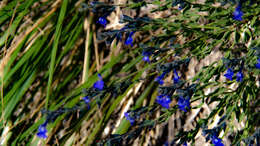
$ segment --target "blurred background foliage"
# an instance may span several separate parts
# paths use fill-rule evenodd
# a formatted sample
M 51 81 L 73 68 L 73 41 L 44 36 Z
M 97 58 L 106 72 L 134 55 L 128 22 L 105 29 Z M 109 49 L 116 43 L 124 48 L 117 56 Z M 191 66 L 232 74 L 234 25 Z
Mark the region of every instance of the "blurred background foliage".
M 255 138 L 259 135 L 259 76 L 260 70 L 255 67 L 260 54 L 260 19 L 260 3 L 256 1 L 242 1 L 243 21 L 233 20 L 233 12 L 240 1 L 204 0 L 146 0 L 130 0 L 100 1 L 101 3 L 79 0 L 1 0 L 0 5 L 0 54 L 1 101 L 0 105 L 1 113 L 0 130 L 1 134 L 0 145 L 81 145 L 114 144 L 119 139 L 123 139 L 123 145 L 162 145 L 166 142 L 185 143 L 199 145 L 211 144 L 203 135 L 203 128 L 213 129 L 225 123 L 226 127 L 218 130 L 219 136 L 225 145 L 245 144 L 245 142 L 257 142 Z M 189 63 L 183 65 L 179 64 L 178 73 L 185 87 L 192 84 L 196 83 L 196 89 L 191 99 L 191 109 L 186 112 L 181 111 L 176 107 L 178 94 L 174 91 L 169 110 L 156 103 L 158 84 L 153 80 L 162 73 L 158 69 L 162 65 L 175 61 L 189 59 Z M 82 101 L 92 86 L 98 79 L 98 73 L 101 74 L 106 88 L 92 98 L 89 109 Z M 243 65 L 244 80 L 240 82 L 226 80 L 223 75 L 231 64 L 237 72 Z M 36 136 L 38 128 L 49 115 L 45 112 L 59 115 L 47 125 L 48 135 L 47 139 L 41 139 Z M 145 112 L 136 120 L 136 124 L 132 126 L 124 116 L 125 112 L 142 108 L 152 112 Z M 148 47 L 157 47 L 150 57 L 151 63 L 143 61 L 144 49 Z M 108 12 L 110 12 L 106 17 L 107 21 L 106 28 L 96 22 Z M 130 32 L 134 32 L 133 37 L 133 46 L 124 44 Z M 169 73 L 165 78 L 164 85 L 171 86 L 173 74 Z M 232 59 L 241 59 L 243 63 L 232 65 Z M 113 36 L 122 30 L 121 41 Z

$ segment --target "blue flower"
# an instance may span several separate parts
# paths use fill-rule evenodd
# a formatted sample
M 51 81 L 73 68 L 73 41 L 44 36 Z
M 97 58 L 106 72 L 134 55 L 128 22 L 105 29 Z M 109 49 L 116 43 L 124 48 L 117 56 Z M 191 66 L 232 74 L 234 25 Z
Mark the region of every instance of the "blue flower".
M 166 73 L 167 72 L 163 72 L 160 76 L 156 77 L 155 81 L 159 83 L 161 85 L 163 85 L 164 82 L 163 79 Z
M 90 98 L 87 96 L 86 96 L 82 98 L 87 106 L 88 108 L 89 110 L 90 108 L 90 103 L 89 105 L 90 101 Z
M 243 13 L 241 9 L 241 4 L 237 4 L 239 5 L 236 7 L 234 12 L 233 13 L 233 19 L 240 21 L 244 20 L 242 19 Z
M 227 78 L 227 79 L 232 80 L 232 78 L 234 74 L 233 70 L 230 68 L 228 68 L 227 73 L 223 75 Z
M 143 57 L 143 61 L 150 63 L 150 61 L 149 57 L 151 54 L 151 52 L 144 52 L 142 53 Z
M 43 122 L 43 124 L 39 126 L 37 136 L 40 138 L 46 139 L 47 137 L 46 133 L 47 135 L 47 128 L 46 130 L 47 122 L 46 120 L 44 124 Z
M 98 73 L 99 80 L 94 83 L 93 87 L 98 90 L 103 90 L 104 86 L 104 81 L 103 83 L 102 76 L 99 74 Z
M 222 140 L 214 135 L 214 136 L 211 137 L 211 140 L 214 145 L 215 146 L 224 146 L 224 143 L 223 145 Z
M 187 142 L 185 142 L 184 141 L 183 146 L 187 146 Z
M 243 80 L 243 75 L 242 71 L 239 71 L 236 75 L 237 79 L 235 80 L 238 82 L 242 82 Z
M 130 124 L 133 125 L 135 121 L 136 120 L 132 117 L 130 115 L 128 112 L 125 112 L 124 115 L 125 116 L 128 121 L 129 119 Z
M 178 100 L 178 104 L 177 102 L 178 106 L 178 108 L 183 111 L 186 112 L 187 112 L 186 108 L 188 108 L 189 110 L 190 106 L 190 100 L 189 102 L 190 98 L 186 99 L 181 96 L 180 97 Z
M 174 75 L 173 80 L 175 84 L 179 82 L 180 77 L 179 77 L 177 72 L 174 68 Z
M 258 58 L 257 63 L 255 66 L 257 69 L 260 69 L 260 58 Z
M 82 98 L 86 104 L 89 104 L 90 102 L 90 100 L 88 96 L 86 96 Z
M 98 23 L 102 25 L 104 26 L 102 27 L 106 27 L 107 21 L 105 17 L 100 17 L 97 22 Z
M 125 45 L 131 45 L 133 48 L 133 43 L 132 45 L 133 40 L 132 36 L 134 33 L 135 32 L 130 32 L 130 33 L 125 41 Z
M 163 94 L 158 96 L 157 97 L 156 102 L 161 105 L 161 106 L 167 108 L 168 110 L 170 106 L 169 105 L 171 102 L 170 96 L 169 95 L 165 95 Z

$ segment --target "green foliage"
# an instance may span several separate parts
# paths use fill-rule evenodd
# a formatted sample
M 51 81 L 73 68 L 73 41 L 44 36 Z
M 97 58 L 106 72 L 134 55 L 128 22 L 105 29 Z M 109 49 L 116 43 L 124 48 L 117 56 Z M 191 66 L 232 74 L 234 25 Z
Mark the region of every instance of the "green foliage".
M 133 47 L 124 45 L 124 39 L 128 36 L 123 36 L 123 40 L 116 43 L 115 39 L 112 44 L 104 44 L 105 38 L 101 40 L 96 39 L 103 32 L 109 32 L 95 23 L 102 14 L 97 12 L 93 13 L 89 4 L 85 10 L 80 10 L 81 1 L 70 0 L 50 1 L 41 2 L 34 0 L 15 0 L 4 2 L 0 6 L 0 32 L 1 62 L 0 66 L 1 92 L 0 112 L 1 116 L 0 125 L 1 139 L 0 143 L 7 145 L 27 145 L 50 144 L 59 145 L 96 144 L 96 141 L 106 142 L 111 134 L 120 134 L 113 139 L 135 135 L 135 131 L 140 130 L 147 133 L 156 126 L 166 122 L 177 112 L 185 116 L 185 112 L 179 112 L 177 103 L 178 95 L 177 91 L 172 94 L 171 109 L 163 109 L 156 102 L 158 84 L 154 80 L 161 72 L 157 70 L 158 66 L 178 60 L 193 59 L 199 62 L 205 62 L 215 51 L 219 51 L 223 54 L 222 58 L 243 60 L 243 69 L 244 77 L 243 82 L 225 81 L 224 76 L 228 67 L 224 59 L 215 60 L 195 70 L 196 74 L 188 80 L 184 74 L 192 69 L 187 66 L 180 65 L 179 69 L 183 83 L 182 88 L 192 84 L 197 84 L 196 90 L 191 98 L 191 103 L 200 102 L 194 107 L 192 103 L 191 110 L 200 109 L 205 105 L 216 105 L 209 114 L 196 121 L 195 128 L 189 131 L 181 129 L 175 137 L 180 139 L 180 143 L 187 142 L 194 144 L 196 135 L 207 126 L 213 123 L 216 117 L 225 117 L 224 121 L 227 125 L 227 129 L 222 129 L 224 134 L 222 138 L 228 135 L 232 135 L 232 145 L 239 144 L 255 134 L 259 125 L 259 114 L 256 109 L 259 105 L 259 78 L 260 70 L 255 67 L 259 57 L 255 48 L 260 47 L 260 23 L 259 19 L 260 11 L 259 2 L 243 4 L 243 21 L 236 21 L 232 19 L 232 14 L 235 8 L 235 4 L 229 3 L 225 6 L 218 6 L 215 1 L 207 0 L 204 4 L 193 1 L 186 1 L 186 5 L 182 10 L 178 10 L 178 6 L 172 6 L 173 0 L 145 2 L 130 2 L 126 4 L 109 4 L 126 11 L 138 11 L 143 7 L 147 10 L 151 20 L 141 21 L 132 29 L 135 31 Z M 121 82 L 130 82 L 126 89 L 119 86 L 120 92 L 115 97 L 111 92 L 105 93 L 91 101 L 89 110 L 81 111 L 75 111 L 70 114 L 63 113 L 47 125 L 48 137 L 45 141 L 40 139 L 36 136 L 38 128 L 46 119 L 46 115 L 41 113 L 42 109 L 53 111 L 63 108 L 72 108 L 79 104 L 85 95 L 82 90 L 91 87 L 98 80 L 97 73 L 102 74 L 106 87 L 116 87 Z M 139 125 L 131 126 L 128 120 L 121 117 L 126 106 L 128 110 L 136 110 L 146 106 L 151 112 L 140 115 Z M 151 47 L 164 48 L 168 49 L 150 57 L 151 63 L 144 62 L 142 54 L 144 49 L 142 45 Z M 167 75 L 166 84 L 172 84 L 171 75 Z M 145 134 L 140 134 L 139 137 L 144 145 Z M 233 69 L 236 74 L 240 68 L 237 64 Z M 109 134 L 104 133 L 106 127 L 110 128 Z M 100 100 L 101 106 L 96 105 L 96 100 Z M 239 130 L 237 127 L 237 123 L 243 125 Z M 164 138 L 159 138 L 155 141 L 167 140 Z M 210 93 L 205 92 L 208 88 L 212 89 Z M 159 117 L 154 116 L 156 112 L 160 113 Z M 156 6 L 148 9 L 149 4 Z M 115 23 L 112 18 L 109 23 Z M 176 38 L 172 43 L 171 38 Z M 128 101 L 133 103 L 128 105 Z

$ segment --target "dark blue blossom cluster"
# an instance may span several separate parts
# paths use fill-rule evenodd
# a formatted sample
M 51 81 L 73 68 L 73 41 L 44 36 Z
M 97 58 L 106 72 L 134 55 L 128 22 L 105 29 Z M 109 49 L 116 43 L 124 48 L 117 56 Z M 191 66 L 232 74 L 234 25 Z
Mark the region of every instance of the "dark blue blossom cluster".
M 185 83 L 181 81 L 177 83 L 179 84 L 175 84 L 172 86 L 165 86 L 159 87 L 159 91 L 160 95 L 158 96 L 157 97 L 156 102 L 162 106 L 163 107 L 168 109 L 171 106 L 169 105 L 171 102 L 171 96 L 174 92 L 176 90 L 178 94 L 179 98 L 178 97 L 178 102 L 177 104 L 179 109 L 185 112 L 187 112 L 187 109 L 190 109 L 190 97 L 192 96 L 196 89 L 196 84 L 186 87 L 188 88 L 181 89 L 184 84 Z
M 213 144 L 215 145 L 213 146 L 224 146 L 223 142 L 222 144 L 222 139 L 218 138 L 215 134 L 208 134 L 210 135 L 206 137 L 207 141 L 210 139 L 212 143 Z
M 160 94 L 158 97 L 157 95 L 156 102 L 162 106 L 163 107 L 169 109 L 170 105 L 169 105 L 171 102 L 171 97 L 169 93 L 165 94 Z M 162 76 L 160 76 L 156 78 L 155 81 L 156 81 L 160 84 L 163 84 Z M 162 74 L 163 76 L 165 75 L 163 74 Z
M 260 58 L 257 59 L 257 64 L 254 66 L 258 69 L 260 69 Z
M 87 89 L 83 89 L 83 92 L 86 96 L 82 98 L 82 99 L 88 107 L 89 109 L 90 107 L 90 105 L 89 104 L 94 97 L 95 97 L 96 102 L 100 108 L 100 97 L 103 96 L 104 92 L 101 91 L 105 90 L 105 85 L 101 75 L 102 74 L 98 74 L 98 81 L 96 81 L 93 85 L 91 89 L 90 87 L 87 91 Z
M 217 136 L 213 135 L 211 138 L 212 144 L 214 144 L 214 146 L 224 146 L 223 142 L 222 144 L 222 139 L 218 138 Z
M 177 72 L 174 68 L 174 75 L 173 80 L 176 85 L 179 81 L 180 77 L 179 77 Z
M 169 109 L 170 106 L 168 105 L 171 103 L 171 99 L 170 95 L 169 95 L 162 94 L 158 96 L 157 95 L 156 102 L 162 106 L 163 107 Z
M 100 91 L 104 89 L 104 80 L 103 82 L 101 74 L 98 74 L 98 78 L 100 79 L 93 84 L 93 88 L 99 90 Z
M 54 122 L 57 118 L 59 116 L 65 113 L 72 113 L 79 110 L 80 111 L 81 111 L 85 110 L 85 106 L 75 105 L 74 107 L 70 108 L 60 108 L 56 110 L 52 111 L 42 110 L 43 115 L 44 114 L 48 114 L 47 115 L 45 122 L 38 127 L 38 131 L 36 135 L 40 138 L 45 139 L 47 138 L 47 124 L 50 122 Z
M 155 80 L 157 82 L 161 85 L 165 84 L 164 83 L 163 79 L 166 74 L 166 72 L 163 72 L 160 76 L 156 77 Z
M 104 80 L 103 82 L 101 74 L 98 74 L 98 78 L 100 79 L 93 84 L 93 88 L 97 90 L 98 91 L 102 91 L 104 88 Z M 85 104 L 88 105 L 89 108 L 90 98 L 89 96 L 86 96 L 81 99 L 84 100 Z M 87 91 L 83 91 L 87 94 L 89 94 L 85 92 Z
M 94 100 L 96 101 L 96 103 L 100 109 L 101 101 L 101 99 L 106 95 L 104 94 L 111 93 L 112 97 L 115 97 L 119 95 L 117 94 L 122 94 L 129 86 L 132 82 L 131 80 L 127 80 L 120 82 L 115 83 L 107 87 L 104 82 L 102 77 L 101 74 L 98 74 L 98 80 L 94 83 L 92 87 L 87 89 L 83 89 L 83 91 L 82 91 L 85 96 L 82 99 L 88 107 L 89 109 L 90 107 L 90 102 Z
M 224 59 L 223 57 L 224 64 L 227 66 L 232 66 L 230 67 L 229 67 L 227 71 L 224 75 L 227 79 L 231 81 L 233 80 L 234 72 L 234 68 L 237 66 L 239 69 L 236 74 L 236 81 L 238 82 L 242 82 L 244 77 L 244 75 L 242 71 L 243 67 L 244 67 L 244 63 L 243 59 Z
M 149 58 L 152 53 L 150 52 L 145 52 L 143 51 L 142 53 L 143 57 L 143 61 L 150 63 L 150 59 Z
M 81 99 L 85 102 L 86 106 L 87 104 L 88 109 L 90 109 L 90 104 L 91 100 L 90 100 L 89 96 L 86 96 Z
M 187 112 L 187 110 L 185 110 L 190 108 L 190 98 L 189 97 L 185 98 L 181 96 L 180 96 L 177 104 L 178 104 L 179 109 L 185 112 Z
M 106 27 L 107 23 L 108 23 L 106 17 L 110 15 L 110 13 L 114 11 L 115 10 L 115 6 L 111 5 L 108 5 L 102 2 L 101 2 L 95 1 L 97 2 L 90 2 L 89 9 L 93 11 L 92 12 L 99 14 L 102 14 L 102 16 L 98 18 L 98 21 L 96 22 L 104 27 Z
M 107 41 L 106 42 L 106 44 L 111 44 L 114 39 L 116 38 L 117 42 L 120 40 L 121 42 L 122 40 L 124 32 L 126 34 L 126 38 L 124 42 L 125 45 L 129 45 L 133 46 L 133 36 L 135 32 L 133 29 L 135 28 L 131 28 L 127 26 L 123 27 L 122 29 L 118 30 L 109 31 L 100 33 L 98 33 L 98 39 L 103 40 Z
M 132 30 L 132 33 L 131 31 L 125 41 L 125 45 L 131 45 L 132 48 L 133 46 L 133 38 L 132 37 L 134 33 Z
M 132 126 L 135 124 L 135 120 L 140 118 L 141 115 L 149 110 L 149 107 L 143 107 L 133 110 L 128 111 L 124 113 L 124 115 L 127 121 L 128 120 Z
M 225 77 L 230 80 L 234 80 L 232 79 L 234 74 L 232 69 L 230 68 L 229 67 L 227 71 L 224 75 Z
M 230 2 L 231 4 L 235 4 L 236 6 L 235 5 L 235 10 L 233 12 L 233 19 L 238 21 L 242 21 L 243 20 L 242 16 L 243 18 L 244 12 L 242 11 L 242 7 L 243 3 L 245 5 L 247 1 L 251 1 L 249 3 L 250 6 L 258 1 L 252 0 L 220 0 L 221 4 L 221 6 L 223 6 L 228 3 Z
M 241 9 L 242 8 L 242 4 L 240 2 L 235 9 L 235 11 L 233 13 L 233 19 L 240 21 L 244 20 L 242 18 L 243 14 L 244 15 Z
M 159 94 L 156 99 L 156 102 L 162 106 L 163 107 L 169 109 L 170 107 L 171 99 L 172 95 L 176 89 L 181 87 L 179 83 L 179 86 L 178 87 L 176 86 L 159 86 L 158 94 L 159 92 Z
M 242 5 L 245 0 L 239 0 L 236 2 L 233 0 L 225 0 L 221 1 L 221 3 L 222 7 L 223 6 L 228 3 L 228 1 L 232 2 L 233 4 L 236 3 L 236 5 L 235 9 L 233 13 L 233 19 L 238 21 L 242 21 L 244 19 L 242 17 L 244 14 L 242 10 Z
M 214 144 L 214 146 L 224 146 L 223 141 L 222 143 L 222 138 L 221 140 L 218 136 L 221 130 L 225 130 L 226 128 L 226 123 L 222 121 L 227 117 L 225 116 L 223 116 L 218 123 L 219 125 L 216 127 L 212 129 L 207 129 L 206 127 L 202 126 L 203 128 L 203 135 L 206 136 L 206 141 L 211 140 L 212 144 Z
M 104 27 L 106 27 L 107 23 L 106 16 L 107 18 L 106 14 L 105 16 L 99 17 L 98 21 L 96 22 L 102 25 Z
M 161 85 L 163 85 L 164 81 L 163 80 L 164 76 L 172 70 L 173 72 L 173 86 L 169 86 L 159 87 L 159 96 L 157 96 L 156 102 L 162 106 L 163 107 L 168 109 L 171 106 L 169 105 L 171 102 L 171 96 L 176 89 L 180 89 L 183 85 L 183 82 L 181 82 L 180 77 L 175 69 L 180 68 L 181 65 L 187 65 L 189 61 L 189 59 L 185 59 L 183 60 L 177 60 L 169 63 L 163 64 L 157 66 L 157 70 L 164 72 L 159 76 L 155 78 L 155 81 L 159 83 Z M 180 97 L 178 103 L 179 108 L 184 111 L 186 112 L 186 107 L 188 107 L 188 109 L 190 104 L 189 102 L 190 98 L 185 99 L 187 98 Z M 181 91 L 183 90 L 178 90 Z
M 90 101 L 90 98 L 87 96 L 86 96 L 82 98 L 84 100 L 85 104 L 89 105 Z
M 129 121 L 131 125 L 133 125 L 135 121 L 135 119 L 132 115 L 131 117 L 129 112 L 125 112 L 127 113 L 124 113 L 124 115 L 128 121 Z
M 190 98 L 194 93 L 196 89 L 197 84 L 193 84 L 184 89 L 178 89 L 177 91 L 179 95 L 178 103 L 176 104 L 178 104 L 178 108 L 183 111 L 186 112 L 187 112 L 187 109 L 190 109 Z
M 42 110 L 43 115 L 44 114 L 47 114 L 46 121 L 42 124 L 39 126 L 37 135 L 39 138 L 43 138 L 43 139 L 47 138 L 47 130 L 46 128 L 49 121 L 52 122 L 54 122 L 57 117 L 64 113 L 70 113 L 80 110 L 78 111 L 82 111 L 86 109 L 84 105 L 83 106 L 77 105 L 73 106 L 75 107 L 69 108 L 59 108 L 58 110 L 50 111 Z M 99 73 L 98 76 L 99 80 L 94 83 L 92 88 L 89 91 L 85 90 L 83 92 L 92 96 L 86 96 L 82 98 L 82 101 L 88 106 L 88 110 L 90 108 L 90 104 L 91 98 L 90 97 L 96 96 L 98 93 L 104 89 L 104 80 L 103 82 L 102 77 Z
M 47 137 L 47 127 L 46 129 L 47 125 L 47 121 L 46 121 L 38 127 L 38 133 L 36 134 L 39 138 L 46 139 Z
M 227 79 L 232 81 L 233 79 L 233 77 L 234 73 L 232 68 L 228 68 L 227 72 L 223 75 L 227 78 Z M 239 70 L 236 75 L 236 81 L 238 82 L 242 82 L 244 77 L 243 72 L 242 74 L 242 70 Z

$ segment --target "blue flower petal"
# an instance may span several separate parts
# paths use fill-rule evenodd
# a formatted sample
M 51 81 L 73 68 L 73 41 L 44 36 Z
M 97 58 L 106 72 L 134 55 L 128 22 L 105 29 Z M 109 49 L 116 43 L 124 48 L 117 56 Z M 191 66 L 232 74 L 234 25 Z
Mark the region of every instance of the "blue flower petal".
M 130 123 L 132 126 L 134 124 L 135 120 L 135 119 L 129 116 L 131 115 L 127 112 L 125 112 L 124 115 L 126 118 Z
M 104 26 L 105 27 L 106 27 L 107 21 L 105 17 L 100 17 L 97 22 L 98 23 Z
M 188 108 L 189 110 L 190 106 L 190 100 L 189 102 L 190 98 L 186 99 L 181 96 L 180 98 L 179 96 L 178 103 L 177 104 L 179 109 L 185 112 L 187 112 L 186 108 Z
M 256 61 L 258 61 L 256 65 L 254 66 L 258 69 L 260 69 L 260 58 Z
M 94 83 L 93 87 L 98 90 L 103 90 L 104 86 L 104 81 L 103 83 L 102 76 L 99 74 L 98 73 L 99 80 Z
M 179 81 L 180 77 L 179 78 L 178 74 L 176 70 L 174 70 L 174 75 L 173 80 L 176 85 Z
M 46 139 L 47 137 L 46 133 L 38 132 L 37 135 L 39 138 Z
M 133 40 L 132 36 L 134 33 L 135 32 L 130 32 L 130 33 L 125 41 L 125 45 L 131 45 L 133 48 L 133 43 L 132 45 Z
M 229 80 L 234 80 L 232 78 L 234 74 L 232 69 L 230 68 L 229 67 L 225 75 L 224 73 L 224 76 Z
M 222 140 L 214 135 L 214 136 L 211 137 L 212 143 L 216 146 L 224 146 L 224 143 L 223 145 Z
M 242 82 L 243 80 L 243 76 L 244 78 L 242 71 L 239 71 L 236 75 L 237 79 L 235 80 L 238 82 Z
M 143 61 L 148 62 L 150 62 L 149 55 L 148 57 L 147 55 L 143 57 Z
M 157 82 L 161 85 L 163 85 L 164 82 L 163 79 L 166 74 L 166 72 L 163 72 L 160 76 L 156 77 L 155 80 Z
M 171 103 L 171 99 L 169 95 L 165 95 L 164 94 L 157 96 L 156 102 L 162 106 L 163 107 L 169 109 L 170 105 L 169 104 Z
M 86 96 L 82 98 L 86 104 L 89 104 L 90 102 L 90 100 L 88 96 Z
M 235 11 L 233 13 L 233 19 L 240 21 L 244 20 L 242 19 L 243 13 L 241 9 L 241 5 L 239 4 L 235 9 Z
M 43 123 L 43 124 L 39 126 L 38 131 L 38 133 L 36 135 L 40 138 L 46 139 L 47 137 L 46 133 L 47 135 L 47 130 L 46 125 L 47 127 L 47 122 Z

